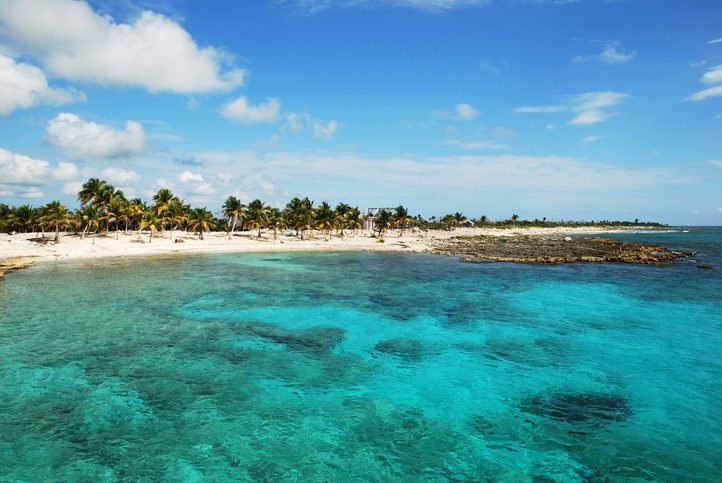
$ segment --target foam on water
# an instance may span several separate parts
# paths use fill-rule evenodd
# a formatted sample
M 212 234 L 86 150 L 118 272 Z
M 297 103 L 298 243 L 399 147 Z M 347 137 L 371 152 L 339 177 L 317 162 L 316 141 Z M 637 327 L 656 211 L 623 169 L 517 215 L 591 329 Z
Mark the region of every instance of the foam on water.
M 500 480 L 504 481 L 626 479 L 715 481 L 722 467 L 721 360 L 722 327 L 720 231 L 626 235 L 697 251 L 714 270 L 700 270 L 688 262 L 669 267 L 616 265 L 526 266 L 503 264 L 467 264 L 443 256 L 373 253 L 214 255 L 175 258 L 46 264 L 10 275 L 0 287 L 0 480 L 336 481 Z

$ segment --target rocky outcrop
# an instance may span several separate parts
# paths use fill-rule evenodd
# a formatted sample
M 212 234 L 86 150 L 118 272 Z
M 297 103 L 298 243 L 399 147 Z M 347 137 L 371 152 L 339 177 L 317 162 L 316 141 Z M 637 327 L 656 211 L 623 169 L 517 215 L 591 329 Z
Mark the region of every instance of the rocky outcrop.
M 614 262 L 644 264 L 662 264 L 682 259 L 694 254 L 690 252 L 674 250 L 654 245 L 628 242 L 599 237 L 570 237 L 535 235 L 503 237 L 488 236 L 460 237 L 438 242 L 431 251 L 435 253 L 457 256 L 468 262 L 494 261 L 539 264 L 554 264 L 584 262 Z
M 10 258 L 0 259 L 0 278 L 2 278 L 6 272 L 23 269 L 32 266 L 34 261 L 34 257 L 16 257 Z

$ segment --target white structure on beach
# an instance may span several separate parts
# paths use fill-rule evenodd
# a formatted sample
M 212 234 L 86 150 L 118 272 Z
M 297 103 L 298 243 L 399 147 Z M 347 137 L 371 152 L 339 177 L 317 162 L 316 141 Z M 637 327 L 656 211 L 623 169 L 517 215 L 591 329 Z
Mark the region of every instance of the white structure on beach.
M 392 214 L 395 208 L 383 207 L 377 208 L 368 208 L 367 213 L 364 219 L 364 230 L 374 230 L 374 224 L 377 214 L 382 211 L 387 211 Z

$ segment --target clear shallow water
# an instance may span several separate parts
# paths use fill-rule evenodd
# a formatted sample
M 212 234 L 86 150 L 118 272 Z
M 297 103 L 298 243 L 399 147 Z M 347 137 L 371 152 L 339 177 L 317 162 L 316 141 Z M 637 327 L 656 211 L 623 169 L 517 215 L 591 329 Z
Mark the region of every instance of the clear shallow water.
M 46 264 L 8 276 L 0 286 L 0 480 L 168 481 L 447 481 L 718 480 L 722 465 L 722 300 L 722 229 L 690 229 L 690 233 L 630 234 L 624 236 L 702 252 L 698 260 L 715 267 L 704 271 L 687 262 L 666 268 L 622 265 L 527 266 L 503 264 L 468 264 L 440 256 L 372 253 L 219 255 Z

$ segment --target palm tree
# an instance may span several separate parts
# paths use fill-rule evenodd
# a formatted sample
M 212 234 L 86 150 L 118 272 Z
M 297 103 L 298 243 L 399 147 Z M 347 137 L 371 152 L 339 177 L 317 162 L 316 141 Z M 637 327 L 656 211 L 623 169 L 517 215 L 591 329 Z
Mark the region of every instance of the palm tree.
M 285 218 L 289 226 L 296 230 L 297 237 L 301 232 L 301 237 L 303 240 L 305 231 L 311 228 L 303 228 L 311 223 L 314 213 L 313 202 L 307 197 L 302 200 L 296 197 L 290 200 L 285 209 Z
M 92 204 L 88 204 L 80 208 L 77 213 L 77 217 L 80 219 L 83 226 L 81 234 L 81 239 L 84 239 L 86 232 L 94 225 L 98 228 L 100 217 L 97 208 Z
M 452 215 L 454 227 L 458 227 L 464 224 L 468 221 L 466 216 L 459 212 L 457 212 Z
M 41 218 L 42 222 L 55 227 L 55 237 L 54 241 L 56 244 L 60 242 L 60 228 L 70 226 L 72 218 L 67 208 L 58 201 L 52 201 L 43 208 L 43 214 Z
M 331 230 L 334 226 L 335 216 L 334 212 L 328 202 L 323 201 L 319 206 L 316 211 L 316 228 L 322 231 L 326 231 L 326 240 L 330 239 L 330 234 Z
M 126 230 L 127 232 L 130 224 L 131 230 L 134 225 L 137 225 L 140 232 L 140 225 L 144 215 L 145 208 L 141 200 L 136 198 L 130 201 L 128 206 L 127 215 Z
M 239 199 L 233 196 L 229 196 L 226 200 L 223 206 L 223 213 L 228 219 L 229 226 L 228 237 L 229 241 L 231 239 L 238 220 L 242 218 L 244 214 L 244 206 Z
M 279 209 L 275 208 L 271 210 L 271 211 L 268 217 L 268 228 L 273 230 L 274 236 L 274 240 L 278 240 L 278 232 L 286 227 L 286 223 L 282 213 Z
M 514 223 L 519 219 L 519 215 L 515 214 L 514 213 L 511 217 L 512 224 L 513 223 Z
M 81 206 L 85 206 L 88 202 L 97 202 L 101 193 L 107 185 L 107 182 L 94 177 L 87 180 L 82 186 L 81 190 L 78 194 L 78 200 L 81 202 Z
M 100 225 L 100 215 L 97 209 L 94 205 L 90 204 L 83 207 L 79 210 L 79 217 L 84 227 L 81 235 L 81 239 L 84 238 L 85 234 L 87 230 L 92 229 L 93 231 L 92 244 L 95 245 L 95 235 Z
M 141 220 L 139 230 L 141 231 L 147 228 L 150 232 L 150 237 L 149 242 L 152 243 L 153 235 L 160 226 L 160 222 L 155 212 L 151 211 L 145 211 Z
M 305 235 L 307 231 L 313 229 L 314 223 L 313 211 L 304 211 L 297 216 L 296 223 L 295 227 L 300 234 L 301 240 L 305 240 Z
M 393 219 L 392 215 L 389 211 L 385 210 L 380 210 L 376 215 L 374 221 L 374 228 L 380 236 L 387 230 L 392 226 Z
M 353 230 L 352 234 L 355 236 L 356 229 L 362 229 L 364 221 L 363 216 L 361 212 L 358 208 L 359 207 L 355 207 L 350 209 L 347 215 L 347 226 Z
M 211 231 L 215 224 L 215 220 L 212 213 L 205 208 L 196 208 L 191 213 L 189 220 L 189 229 L 199 232 L 199 239 L 204 240 L 204 232 Z
M 408 214 L 408 209 L 403 206 L 404 205 L 400 205 L 395 208 L 394 215 L 394 220 L 400 231 L 399 235 L 403 236 L 406 225 L 414 222 L 416 220 Z
M 26 232 L 34 227 L 38 219 L 38 211 L 28 204 L 13 208 L 7 216 L 7 224 L 12 230 Z
M 106 235 L 108 235 L 111 221 L 115 221 L 116 216 L 107 216 L 110 208 L 111 204 L 117 203 L 118 200 L 126 200 L 124 193 L 120 190 L 116 190 L 112 185 L 106 183 L 97 196 L 94 201 L 99 206 L 99 210 L 106 218 Z M 116 215 L 114 212 L 112 215 Z
M 334 211 L 335 216 L 334 223 L 338 231 L 340 228 L 340 234 L 343 238 L 344 234 L 344 229 L 348 223 L 348 214 L 350 213 L 351 207 L 347 204 L 343 203 L 339 203 Z
M 270 213 L 270 208 L 257 198 L 249 204 L 247 208 L 247 221 L 250 228 L 258 228 L 258 237 L 261 238 L 261 229 L 268 224 L 268 216 Z
M 188 210 L 186 205 L 179 198 L 175 197 L 170 202 L 163 218 L 162 221 L 169 224 L 170 230 L 170 240 L 173 241 L 173 232 L 182 224 L 188 220 L 186 213 Z

